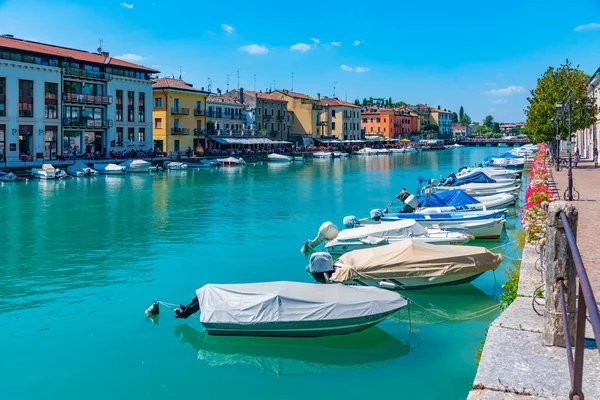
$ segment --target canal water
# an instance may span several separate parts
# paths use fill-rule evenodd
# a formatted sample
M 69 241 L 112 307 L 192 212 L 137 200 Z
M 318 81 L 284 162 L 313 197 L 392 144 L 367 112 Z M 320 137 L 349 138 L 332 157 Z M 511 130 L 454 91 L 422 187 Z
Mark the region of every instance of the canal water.
M 207 283 L 232 283 L 286 280 L 312 282 L 305 270 L 307 259 L 299 250 L 305 240 L 313 238 L 322 222 L 330 220 L 341 226 L 344 215 L 367 216 L 370 209 L 384 207 L 404 187 L 414 192 L 418 176 L 437 177 L 480 162 L 486 155 L 500 153 L 502 149 L 463 149 L 338 160 L 318 160 L 290 165 L 259 164 L 242 167 L 131 176 L 102 177 L 51 182 L 29 181 L 0 186 L 0 241 L 4 250 L 0 254 L 0 397 L 4 399 L 152 399 L 243 398 L 314 399 L 387 397 L 441 399 L 465 399 L 476 372 L 475 356 L 489 324 L 499 312 L 476 315 L 498 303 L 505 270 L 512 262 L 507 259 L 495 273 L 488 272 L 469 285 L 404 293 L 416 303 L 373 328 L 358 334 L 319 339 L 291 339 L 207 337 L 196 315 L 185 321 L 174 319 L 170 310 L 163 307 L 156 323 L 144 317 L 144 311 L 155 298 L 172 303 L 188 303 L 196 289 Z M 507 221 L 507 235 L 500 241 L 474 242 L 515 258 L 514 233 L 520 226 L 514 215 Z

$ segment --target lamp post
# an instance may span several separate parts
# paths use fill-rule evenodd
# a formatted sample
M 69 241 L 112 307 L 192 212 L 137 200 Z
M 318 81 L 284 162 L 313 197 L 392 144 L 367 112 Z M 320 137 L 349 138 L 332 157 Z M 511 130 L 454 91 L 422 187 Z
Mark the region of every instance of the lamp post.
M 556 134 L 555 141 L 556 139 L 555 157 L 556 171 L 559 172 L 560 170 L 560 141 L 559 122 L 559 118 L 557 114 L 557 117 L 551 121 L 552 126 L 556 126 Z

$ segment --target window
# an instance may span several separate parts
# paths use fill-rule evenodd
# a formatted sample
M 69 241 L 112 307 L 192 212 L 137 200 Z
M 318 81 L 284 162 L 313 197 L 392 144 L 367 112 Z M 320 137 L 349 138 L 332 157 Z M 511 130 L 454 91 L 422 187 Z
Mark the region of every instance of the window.
M 334 110 L 331 111 L 331 116 L 334 117 L 336 116 L 336 111 Z
M 332 130 L 333 130 L 337 129 L 335 127 L 335 122 L 332 122 Z
M 141 122 L 145 122 L 145 93 L 140 92 L 138 98 L 138 121 Z
M 0 77 L 0 117 L 2 117 L 6 116 L 6 78 Z
M 134 142 L 135 140 L 135 128 L 131 127 L 129 127 L 128 130 L 128 141 L 130 142 Z
M 139 128 L 138 135 L 138 142 L 141 143 L 145 142 L 146 138 L 145 132 L 145 128 Z
M 154 108 L 162 108 L 162 98 L 154 98 Z
M 121 127 L 117 127 L 116 130 L 116 136 L 115 145 L 118 146 L 123 146 L 123 128 Z
M 104 94 L 103 86 L 101 84 L 89 83 L 84 83 L 82 86 L 82 94 L 88 95 L 99 96 L 103 96 Z
M 378 118 L 377 117 L 376 122 L 380 123 L 382 121 L 380 120 L 382 119 Z
M 58 127 L 56 126 L 45 126 L 45 134 L 44 157 L 46 159 L 56 159 L 57 153 L 57 149 Z
M 123 91 L 121 90 L 117 90 L 116 93 L 116 111 L 115 120 L 119 122 L 123 122 Z
M 363 118 L 362 122 L 365 123 L 367 123 L 367 118 Z
M 5 136 L 6 128 L 4 124 L 0 125 L 0 160 L 5 161 L 6 152 L 5 149 Z
M 176 130 L 180 129 L 180 120 L 178 119 L 174 119 L 174 127 Z
M 163 118 L 155 118 L 154 128 L 157 129 L 161 129 L 163 128 L 162 119 Z
M 32 118 L 33 116 L 33 81 L 27 80 L 19 80 L 19 117 Z
M 44 102 L 45 100 L 44 109 L 44 118 L 49 119 L 58 119 L 57 104 L 58 104 L 57 100 L 58 84 L 56 83 L 45 82 L 45 93 Z
M 180 140 L 174 140 L 174 150 L 175 152 L 179 152 L 180 150 Z
M 131 91 L 128 91 L 128 122 L 134 122 L 134 98 L 135 92 Z

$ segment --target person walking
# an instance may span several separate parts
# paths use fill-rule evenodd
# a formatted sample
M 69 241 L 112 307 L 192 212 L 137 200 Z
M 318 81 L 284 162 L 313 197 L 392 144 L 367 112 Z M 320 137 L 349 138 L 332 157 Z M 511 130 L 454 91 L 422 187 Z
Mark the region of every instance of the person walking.
M 573 163 L 575 168 L 577 168 L 577 165 L 579 161 L 580 155 L 578 150 L 576 150 L 573 159 Z
M 597 168 L 598 164 L 598 150 L 596 147 L 593 152 L 593 156 L 594 168 Z

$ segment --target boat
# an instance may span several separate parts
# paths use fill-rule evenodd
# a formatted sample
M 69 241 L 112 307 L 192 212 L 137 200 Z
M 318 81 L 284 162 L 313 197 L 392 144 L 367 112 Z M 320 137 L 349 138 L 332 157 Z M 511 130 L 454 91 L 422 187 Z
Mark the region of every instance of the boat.
M 466 146 L 456 143 L 450 146 L 452 148 L 462 148 Z
M 508 179 L 500 179 L 496 180 L 491 178 L 481 171 L 479 171 L 472 174 L 458 178 L 456 175 L 452 174 L 447 178 L 438 184 L 435 180 L 431 180 L 425 188 L 430 188 L 433 192 L 444 191 L 459 189 L 466 191 L 484 190 L 504 188 L 511 186 L 520 185 L 520 182 L 514 178 Z M 423 178 L 419 178 L 419 182 L 422 183 Z
M 431 221 L 432 223 L 451 222 L 457 222 L 459 223 L 475 221 L 490 220 L 501 218 L 506 218 L 507 214 L 506 208 L 501 210 L 480 211 L 462 212 L 436 213 L 436 214 L 421 213 L 417 212 L 413 213 L 383 213 L 378 219 L 385 222 L 394 221 L 401 219 L 414 219 L 423 225 L 425 223 Z M 362 224 L 363 220 L 358 221 Z
M 478 172 L 482 172 L 489 177 L 495 180 L 500 179 L 516 179 L 520 172 L 513 170 L 497 168 L 485 167 L 478 167 L 476 168 L 462 167 L 456 175 L 457 178 L 461 178 L 465 177 L 470 176 Z
M 335 158 L 344 158 L 349 156 L 349 154 L 345 152 L 335 151 L 332 153 L 332 157 Z
M 323 250 L 333 255 L 340 255 L 353 250 L 381 246 L 402 241 L 408 238 L 418 241 L 437 244 L 447 244 L 460 245 L 465 243 L 474 237 L 458 232 L 451 232 L 438 229 L 427 229 L 412 219 L 406 219 L 380 224 L 367 225 L 339 231 L 336 225 L 330 222 L 325 222 L 319 229 L 318 235 L 314 240 L 305 242 L 302 249 L 303 253 L 315 249 L 321 242 L 326 241 Z
M 186 163 L 189 169 L 190 168 L 207 168 L 218 167 L 222 165 L 219 161 L 215 160 L 203 159 L 198 162 L 188 162 Z
M 222 164 L 220 165 L 227 166 L 241 166 L 246 164 L 246 163 L 242 158 L 228 157 L 229 158 L 225 158 L 217 159 L 217 161 Z
M 62 179 L 67 176 L 65 172 L 58 168 L 56 168 L 50 164 L 43 164 L 40 168 L 34 167 L 31 171 L 33 177 L 39 179 L 43 180 L 47 180 Z
M 316 281 L 349 285 L 379 287 L 391 290 L 421 289 L 425 288 L 469 283 L 487 271 L 496 269 L 503 260 L 502 255 L 493 253 L 483 247 L 467 246 L 434 245 L 407 239 L 401 242 L 378 247 L 357 250 L 344 254 L 334 263 L 330 254 L 321 252 L 311 255 L 310 264 L 308 269 Z
M 185 319 L 200 309 L 200 320 L 209 335 L 258 336 L 314 337 L 337 335 L 358 332 L 375 325 L 406 305 L 408 301 L 403 296 L 374 288 L 345 287 L 341 285 L 322 285 L 306 283 L 281 281 L 275 282 L 240 284 L 207 284 L 196 291 L 196 296 L 190 303 L 175 310 L 176 317 Z
M 316 158 L 321 158 L 325 159 L 326 158 L 331 158 L 333 153 L 329 152 L 320 151 L 318 152 L 313 153 L 313 157 Z
M 382 155 L 388 155 L 390 154 L 390 150 L 386 149 L 377 149 L 377 154 Z
M 357 155 L 366 156 L 370 156 L 377 155 L 379 154 L 377 150 L 368 147 L 364 147 L 366 148 L 361 149 L 356 152 Z
M 407 149 L 403 148 L 390 148 L 389 150 L 391 154 L 396 154 L 407 153 L 408 151 Z
M 418 196 L 411 195 L 404 201 L 405 207 L 401 212 L 418 212 L 423 214 L 440 213 L 446 213 L 476 211 L 499 210 L 515 204 L 516 198 L 513 194 L 503 193 L 488 196 L 474 197 L 459 189 L 455 189 L 447 191 Z
M 524 161 L 525 161 L 524 157 L 512 154 L 509 152 L 507 152 L 497 157 L 489 156 L 484 159 L 484 163 L 487 165 L 504 167 L 505 168 L 518 168 L 522 169 L 524 165 Z
M 286 163 L 293 162 L 295 158 L 275 153 L 272 153 L 267 156 L 269 162 L 281 162 Z
M 66 171 L 69 175 L 77 177 L 87 177 L 97 175 L 98 173 L 96 170 L 90 167 L 82 161 L 76 161 L 74 164 L 67 167 Z
M 521 191 L 521 186 L 510 186 L 508 187 L 492 189 L 486 189 L 462 190 L 466 193 L 476 198 L 478 197 L 489 196 L 506 193 L 516 195 Z
M 93 168 L 100 174 L 113 175 L 120 175 L 125 174 L 126 170 L 126 166 L 118 165 L 113 163 L 109 163 L 107 164 L 93 164 Z
M 120 164 L 122 166 L 126 168 L 126 173 L 147 173 L 151 171 L 153 164 L 149 162 L 139 159 L 133 160 L 128 160 Z
M 169 170 L 185 170 L 189 167 L 188 166 L 186 163 L 180 162 L 173 162 L 174 161 L 164 164 L 165 168 Z
M 10 182 L 15 181 L 17 177 L 16 174 L 15 174 L 11 172 L 0 171 L 0 182 Z

